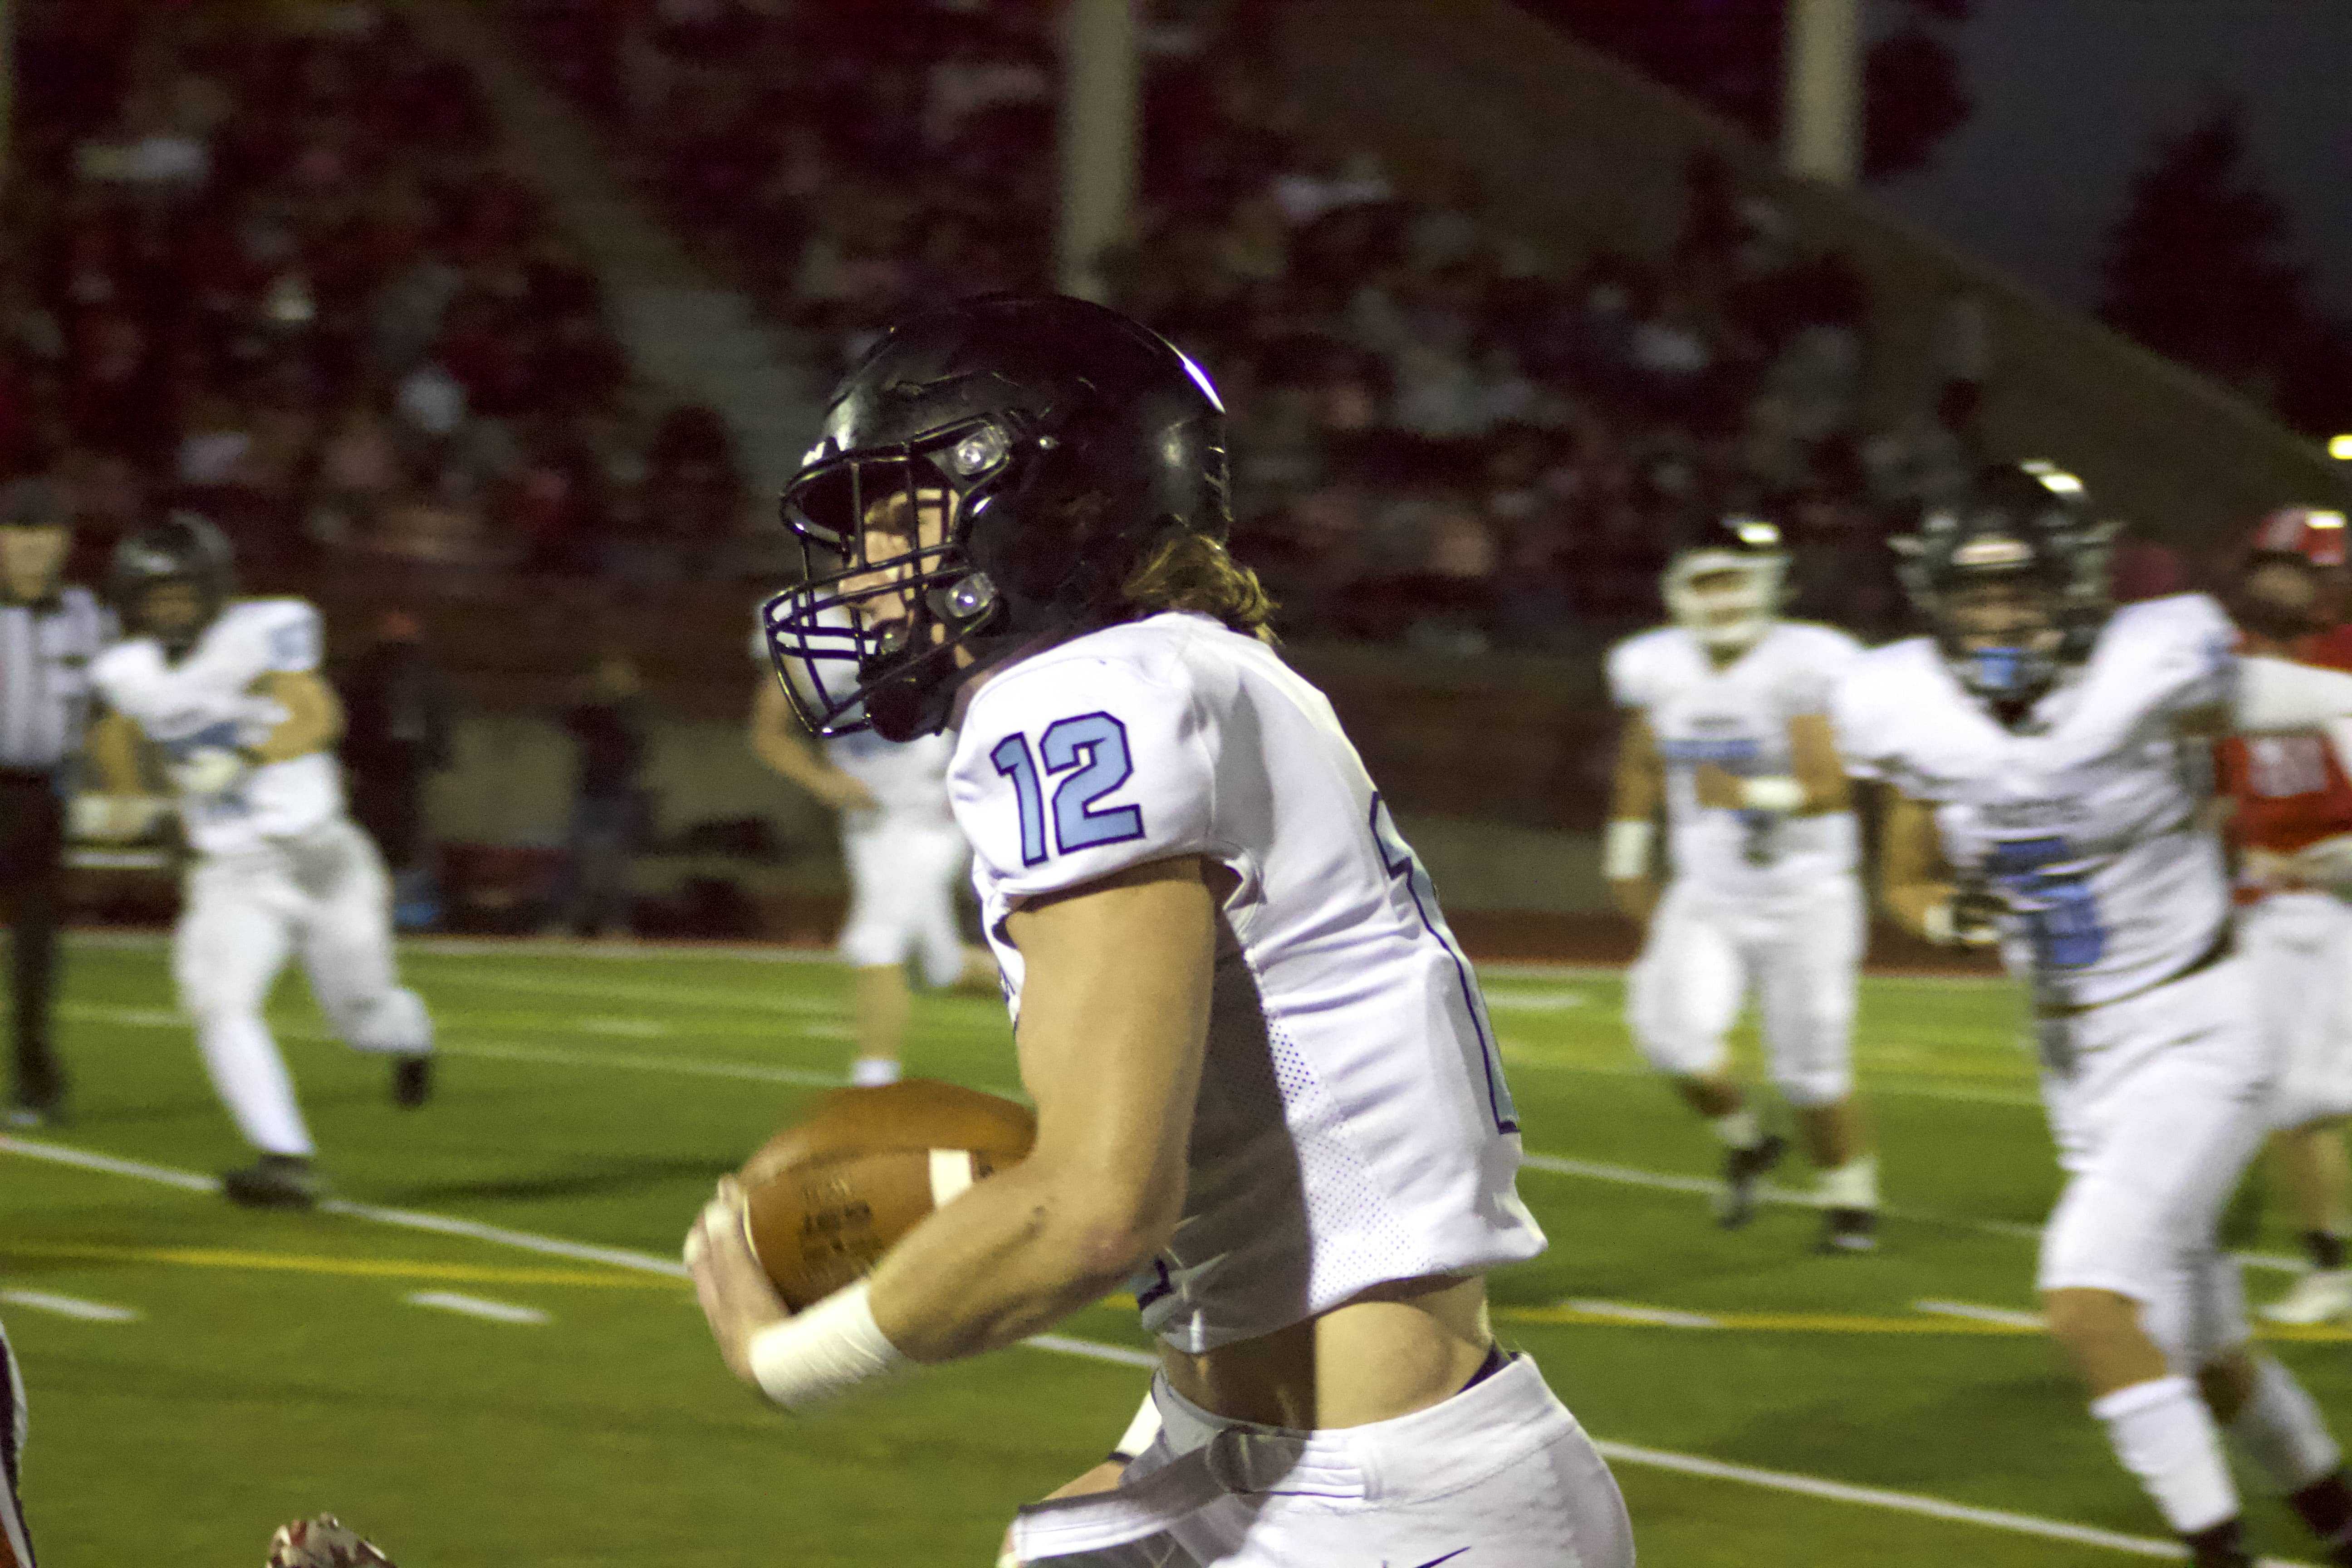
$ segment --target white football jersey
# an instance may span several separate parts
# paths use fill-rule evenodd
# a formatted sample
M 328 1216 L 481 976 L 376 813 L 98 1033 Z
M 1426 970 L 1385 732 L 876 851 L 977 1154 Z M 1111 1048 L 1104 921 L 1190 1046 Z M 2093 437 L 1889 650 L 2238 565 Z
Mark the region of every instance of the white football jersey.
M 1021 661 L 977 687 L 959 731 L 949 785 L 957 821 L 976 849 L 975 883 L 1017 1021 L 1024 963 L 1003 933 L 1006 915 L 1024 900 L 1082 886 L 1129 867 L 1178 856 L 1209 857 L 1240 879 L 1223 912 L 1207 1054 L 1191 1137 L 1186 1208 L 1169 1248 L 1136 1287 L 1147 1327 L 1187 1352 L 1267 1333 L 1326 1310 L 1381 1281 L 1475 1271 L 1537 1256 L 1545 1238 L 1514 1188 L 1522 1146 L 1490 1024 L 1470 968 L 1449 934 L 1425 873 L 1401 838 L 1326 699 L 1260 642 L 1197 615 L 1166 614 L 1092 633 Z
M 1795 816 L 1699 806 L 1696 796 L 1695 768 L 1710 762 L 1738 776 L 1788 775 L 1793 770 L 1789 721 L 1801 715 L 1826 714 L 1836 682 L 1861 654 L 1861 645 L 1843 632 L 1812 623 L 1780 621 L 1733 663 L 1718 668 L 1694 634 L 1678 626 L 1663 626 L 1630 637 L 1612 649 L 1606 665 L 1612 699 L 1620 707 L 1644 714 L 1665 767 L 1669 854 L 1674 874 L 1710 892 L 1742 899 L 1800 889 L 1853 871 L 1857 852 L 1857 827 L 1850 811 Z
M 154 637 L 140 637 L 119 642 L 92 665 L 92 679 L 111 709 L 131 719 L 149 740 L 175 760 L 205 748 L 258 745 L 286 717 L 283 708 L 253 689 L 268 672 L 317 670 L 323 652 L 317 610 L 300 599 L 275 598 L 234 602 L 219 614 L 182 659 L 170 661 Z M 340 769 L 331 754 L 321 752 L 254 768 L 219 794 L 182 795 L 179 805 L 190 843 L 204 854 L 234 854 L 269 839 L 304 834 L 341 814 L 343 804 Z
M 2134 994 L 2192 967 L 2224 938 L 2231 910 L 2223 852 L 2200 812 L 2212 789 L 2209 745 L 2179 735 L 2182 716 L 2230 700 L 2235 631 L 2212 599 L 2186 594 L 2119 607 L 2103 629 L 2086 664 L 2042 698 L 2017 733 L 2004 728 L 1956 680 L 1931 638 L 1914 638 L 1867 653 L 1838 690 L 1833 716 L 1849 772 L 1886 781 L 1911 797 L 1934 804 L 1946 857 L 1959 874 L 1985 878 L 2006 902 L 2004 955 L 2013 972 L 2031 978 L 2045 1005 L 2094 1005 Z

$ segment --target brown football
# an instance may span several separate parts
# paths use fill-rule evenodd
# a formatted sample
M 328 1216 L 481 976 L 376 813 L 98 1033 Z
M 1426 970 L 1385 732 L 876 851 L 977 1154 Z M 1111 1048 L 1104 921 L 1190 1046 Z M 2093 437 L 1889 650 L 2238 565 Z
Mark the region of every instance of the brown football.
M 840 1089 L 821 1096 L 805 1120 L 779 1132 L 745 1163 L 739 1176 L 746 1199 L 746 1230 L 754 1254 L 789 1306 L 798 1310 L 864 1276 L 888 1247 L 963 1187 L 1027 1156 L 1035 1137 L 1034 1113 L 1014 1100 L 935 1080 L 912 1079 L 885 1087 Z

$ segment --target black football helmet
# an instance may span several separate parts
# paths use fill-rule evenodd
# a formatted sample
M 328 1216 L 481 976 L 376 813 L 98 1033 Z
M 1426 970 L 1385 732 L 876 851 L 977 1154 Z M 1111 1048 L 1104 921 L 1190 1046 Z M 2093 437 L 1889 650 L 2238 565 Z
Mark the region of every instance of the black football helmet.
M 2108 562 L 2116 525 L 2095 520 L 2081 480 L 2044 461 L 1986 466 L 1958 496 L 1924 506 L 1916 532 L 1891 542 L 1902 556 L 1900 577 L 1960 684 L 2010 719 L 2021 714 L 2053 685 L 2065 667 L 2084 661 L 2112 610 Z M 1993 584 L 2011 585 L 2004 605 L 1978 625 L 1970 591 Z
M 804 583 L 766 601 L 761 619 L 787 692 L 810 729 L 825 737 L 867 727 L 896 742 L 943 728 L 962 682 L 1005 656 L 1127 618 L 1122 584 L 1169 538 L 1191 532 L 1223 541 L 1229 528 L 1223 406 L 1203 372 L 1165 340 L 1117 312 L 1071 297 L 995 294 L 963 300 L 893 328 L 835 389 L 819 441 L 783 493 L 782 519 L 802 543 Z
M 1754 511 L 1698 513 L 1677 528 L 1662 584 L 1662 595 L 1672 617 L 1715 654 L 1736 657 L 1769 632 L 1784 604 L 1789 560 L 1780 525 Z M 1700 589 L 1694 584 L 1698 578 L 1734 577 L 1734 586 Z
M 133 636 L 155 636 L 173 658 L 190 648 L 236 592 L 233 546 L 224 532 L 209 520 L 191 510 L 173 510 L 162 522 L 122 540 L 110 556 L 107 593 L 126 629 Z M 197 617 L 188 625 L 162 627 L 150 625 L 145 605 L 153 589 L 170 584 L 185 584 L 194 590 L 201 606 Z

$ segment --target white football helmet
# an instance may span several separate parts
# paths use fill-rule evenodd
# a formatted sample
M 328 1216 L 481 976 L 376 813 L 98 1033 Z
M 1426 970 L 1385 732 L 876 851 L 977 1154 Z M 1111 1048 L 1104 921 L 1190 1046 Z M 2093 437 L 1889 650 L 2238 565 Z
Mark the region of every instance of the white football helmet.
M 1737 655 L 1760 640 L 1778 618 L 1785 599 L 1788 562 L 1780 528 L 1769 520 L 1746 512 L 1711 516 L 1676 546 L 1663 578 L 1663 596 L 1671 616 L 1714 654 Z

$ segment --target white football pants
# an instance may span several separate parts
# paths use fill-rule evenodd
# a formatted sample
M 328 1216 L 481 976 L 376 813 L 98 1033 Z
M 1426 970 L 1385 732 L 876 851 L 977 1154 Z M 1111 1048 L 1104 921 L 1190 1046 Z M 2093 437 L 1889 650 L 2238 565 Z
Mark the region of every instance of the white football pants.
M 1859 966 L 1866 934 L 1864 899 L 1856 878 L 1843 875 L 1779 897 L 1735 902 L 1679 878 L 1669 885 L 1652 920 L 1643 952 L 1628 975 L 1627 1016 L 1644 1058 L 1659 1070 L 1683 1079 L 1717 1073 L 1727 1060 L 1727 1036 L 1748 993 L 1757 994 L 1771 1079 L 1790 1105 L 1806 1109 L 1838 1103 L 1852 1092 L 1851 1040 Z
M 2270 1060 L 2257 1036 L 2249 970 L 2242 959 L 2231 959 L 2154 990 L 2042 1026 L 2065 1035 L 2044 1057 L 2072 1062 L 2071 1071 L 2044 1071 L 2043 1094 L 2067 1182 L 2043 1233 L 2036 1289 L 2096 1288 L 2137 1300 L 2144 1328 L 2176 1372 L 2189 1376 L 2245 1342 L 2249 1334 L 2237 1267 L 2220 1248 L 2220 1215 L 2263 1137 L 2271 1091 Z
M 356 826 L 340 818 L 299 837 L 273 840 L 246 853 L 200 858 L 187 873 L 173 944 L 173 969 L 181 1007 L 194 1020 L 206 1071 L 246 1141 L 265 1152 L 307 1156 L 314 1151 L 285 1065 L 262 1016 L 268 993 L 289 955 L 299 952 L 314 995 L 340 1037 L 359 1051 L 416 1055 L 432 1049 L 433 1026 L 419 996 L 397 985 L 392 938 L 389 880 L 374 846 Z
M 2352 1115 L 2352 905 L 2329 894 L 2311 891 L 2271 895 L 2241 913 L 2241 946 L 2252 969 L 2262 1025 L 2278 1073 L 2270 1119 L 2273 1127 L 2291 1128 Z
M 1624 1503 L 1605 1461 L 1525 1354 L 1438 1405 L 1389 1421 L 1307 1433 L 1236 1422 L 1208 1414 L 1154 1379 L 1163 1431 L 1111 1492 L 1024 1507 L 1014 1521 L 1015 1554 L 1020 1561 L 1088 1568 L 1315 1568 L 1335 1565 L 1403 1568 L 1458 1559 L 1463 1568 L 1633 1568 L 1635 1552 Z
M 850 908 L 836 947 L 844 962 L 857 967 L 888 966 L 916 959 L 925 981 L 935 987 L 953 984 L 963 971 L 964 951 L 953 894 L 970 862 L 970 848 L 955 824 L 929 812 L 886 810 L 844 814 L 842 843 L 853 889 Z

